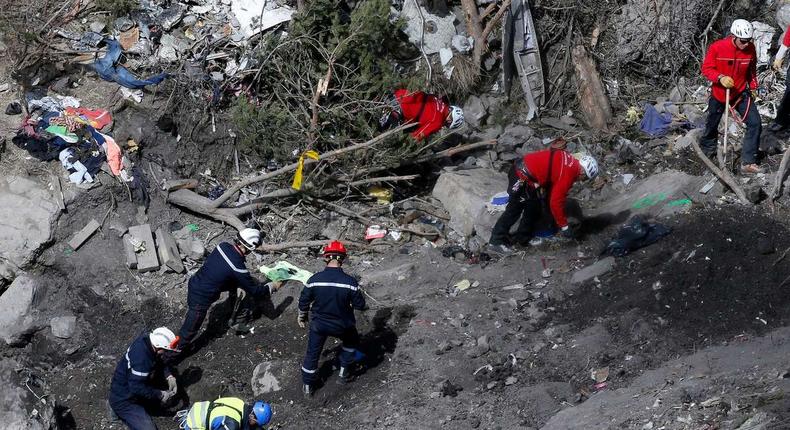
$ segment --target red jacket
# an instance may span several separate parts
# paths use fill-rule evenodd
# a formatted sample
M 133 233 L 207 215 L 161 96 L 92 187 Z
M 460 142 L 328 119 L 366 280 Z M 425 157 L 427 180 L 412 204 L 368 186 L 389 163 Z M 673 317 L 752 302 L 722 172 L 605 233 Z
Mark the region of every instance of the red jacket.
M 441 98 L 420 91 L 414 92 L 404 89 L 400 89 L 393 92 L 401 108 L 404 122 L 418 122 L 419 127 L 410 133 L 416 140 L 420 141 L 439 131 L 444 125 L 446 119 L 449 113 L 449 105 Z M 425 104 L 420 115 L 420 111 L 423 104 Z
M 516 169 L 517 176 L 529 186 L 548 189 L 549 193 L 549 200 L 551 212 L 558 227 L 562 228 L 568 225 L 565 210 L 565 205 L 568 193 L 582 171 L 580 163 L 570 154 L 562 150 L 554 150 L 554 154 L 552 159 L 551 178 L 549 178 L 549 160 L 551 156 L 551 150 L 543 150 L 524 155 L 522 161 L 532 178 L 523 175 L 520 169 Z
M 758 88 L 756 68 L 757 58 L 754 44 L 750 43 L 745 50 L 738 49 L 734 43 L 734 36 L 731 35 L 715 42 L 709 47 L 702 66 L 702 74 L 712 82 L 712 95 L 716 100 L 725 103 L 725 89 L 719 82 L 719 76 L 730 76 L 734 81 L 735 85 L 730 91 L 731 101 L 736 100 L 747 87 L 754 90 Z
M 790 27 L 789 25 L 785 31 L 782 41 L 782 45 L 786 47 L 790 47 Z

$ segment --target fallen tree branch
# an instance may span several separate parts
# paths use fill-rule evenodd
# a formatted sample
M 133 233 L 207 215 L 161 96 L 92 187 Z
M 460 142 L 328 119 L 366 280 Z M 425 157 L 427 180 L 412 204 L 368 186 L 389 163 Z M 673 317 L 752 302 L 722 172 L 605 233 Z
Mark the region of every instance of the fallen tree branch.
M 773 202 L 778 198 L 781 193 L 784 178 L 787 171 L 788 165 L 788 161 L 790 161 L 790 145 L 785 152 L 783 156 L 778 170 L 776 174 L 773 186 L 769 195 L 769 201 Z
M 747 198 L 745 193 L 730 173 L 724 169 L 720 169 L 714 165 L 712 161 L 702 152 L 697 142 L 692 142 L 692 146 L 696 154 L 712 173 L 718 177 L 723 182 L 733 191 L 742 203 L 747 204 L 752 204 Z
M 724 0 L 720 0 L 717 7 L 714 11 L 710 19 L 703 32 L 699 37 L 699 39 L 705 39 L 709 31 L 711 30 L 715 20 L 718 16 L 724 4 Z
M 370 147 L 383 141 L 388 137 L 406 130 L 416 125 L 416 123 L 409 123 L 383 133 L 367 141 L 321 154 L 318 160 L 307 158 L 304 162 L 305 166 L 343 154 L 349 152 L 355 151 L 359 149 Z M 233 196 L 237 192 L 246 186 L 273 178 L 288 172 L 294 171 L 298 168 L 298 163 L 293 163 L 272 172 L 249 178 L 242 181 L 232 187 L 211 203 L 211 208 L 218 208 Z
M 418 178 L 421 175 L 415 174 L 414 175 L 394 176 L 381 177 L 369 178 L 351 182 L 347 185 L 352 186 L 357 186 L 374 183 L 387 182 L 406 181 Z

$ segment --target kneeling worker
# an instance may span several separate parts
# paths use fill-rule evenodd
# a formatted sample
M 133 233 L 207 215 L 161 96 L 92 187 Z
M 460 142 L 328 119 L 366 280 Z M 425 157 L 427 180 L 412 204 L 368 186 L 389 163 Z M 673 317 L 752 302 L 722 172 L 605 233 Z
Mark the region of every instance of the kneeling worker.
M 306 397 L 312 396 L 318 377 L 317 373 L 320 356 L 328 336 L 339 338 L 342 342 L 342 350 L 340 356 L 339 382 L 344 383 L 351 380 L 351 369 L 359 342 L 359 335 L 357 331 L 354 310 L 365 310 L 365 299 L 358 285 L 357 280 L 343 271 L 341 267 L 347 255 L 347 251 L 342 243 L 335 240 L 326 245 L 323 251 L 326 268 L 310 277 L 300 295 L 298 306 L 298 326 L 305 328 L 308 322 L 308 311 L 312 316 L 309 329 L 308 344 L 302 367 L 303 391 Z
M 575 182 L 584 177 L 591 179 L 598 175 L 598 163 L 591 155 L 581 155 L 578 160 L 566 151 L 552 148 L 527 154 L 522 158 L 515 161 L 508 174 L 508 190 L 509 198 L 506 208 L 494 226 L 489 244 L 489 250 L 500 253 L 509 253 L 513 251 L 507 246 L 510 228 L 521 217 L 515 241 L 522 244 L 528 243 L 532 236 L 534 225 L 540 218 L 542 201 L 548 199 L 551 213 L 562 237 L 574 239 L 575 231 L 569 227 L 565 211 L 565 205 L 568 193 Z
M 259 283 L 248 271 L 245 264 L 246 256 L 257 248 L 261 243 L 260 232 L 255 229 L 248 228 L 240 231 L 233 243 L 221 242 L 208 257 L 202 267 L 189 279 L 187 300 L 188 306 L 188 312 L 179 333 L 181 340 L 179 346 L 182 351 L 189 349 L 206 317 L 210 307 L 220 296 L 223 291 L 228 291 L 233 298 L 237 293 L 237 288 L 242 289 L 248 296 L 259 297 L 270 295 L 280 288 L 282 282 L 273 282 L 266 284 Z M 239 316 L 249 317 L 251 310 L 247 309 L 250 305 L 250 300 L 246 297 L 236 306 L 241 306 L 241 312 L 234 312 L 232 319 L 231 326 L 245 321 L 238 321 Z
M 380 120 L 380 129 L 383 130 L 406 123 L 418 123 L 411 133 L 412 137 L 419 142 L 428 138 L 445 127 L 452 129 L 459 128 L 464 122 L 464 116 L 462 108 L 450 105 L 445 98 L 419 91 L 411 91 L 404 89 L 397 89 L 388 102 L 389 107 Z
M 174 351 L 179 340 L 172 331 L 165 327 L 160 327 L 150 333 L 143 334 L 132 343 L 116 367 L 111 384 L 109 400 L 110 406 L 115 414 L 132 430 L 156 430 L 156 426 L 146 410 L 146 406 L 157 406 L 166 403 L 176 395 L 178 389 L 176 381 L 169 368 L 163 364 L 162 355 L 168 351 Z M 168 390 L 158 390 L 154 379 L 160 370 L 168 385 Z
M 271 421 L 272 415 L 271 406 L 266 402 L 258 401 L 251 407 L 239 398 L 226 397 L 218 399 L 212 402 L 198 402 L 193 405 L 182 420 L 182 429 L 187 430 L 250 430 L 261 429 Z

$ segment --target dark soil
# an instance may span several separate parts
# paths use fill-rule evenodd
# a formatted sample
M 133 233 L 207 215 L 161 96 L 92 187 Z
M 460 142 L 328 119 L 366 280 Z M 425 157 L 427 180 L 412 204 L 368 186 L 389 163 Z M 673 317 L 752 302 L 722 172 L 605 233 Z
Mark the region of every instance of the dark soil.
M 673 232 L 656 244 L 619 259 L 616 270 L 602 278 L 600 285 L 591 282 L 583 287 L 570 299 L 558 307 L 554 322 L 569 323 L 577 327 L 586 327 L 598 321 L 606 320 L 614 332 L 632 339 L 636 329 L 633 314 L 655 326 L 655 338 L 650 341 L 656 359 L 688 352 L 706 345 L 727 342 L 740 335 L 759 335 L 790 323 L 790 289 L 784 287 L 790 280 L 790 265 L 781 257 L 790 245 L 786 228 L 768 217 L 750 210 L 734 207 L 701 210 L 670 222 Z

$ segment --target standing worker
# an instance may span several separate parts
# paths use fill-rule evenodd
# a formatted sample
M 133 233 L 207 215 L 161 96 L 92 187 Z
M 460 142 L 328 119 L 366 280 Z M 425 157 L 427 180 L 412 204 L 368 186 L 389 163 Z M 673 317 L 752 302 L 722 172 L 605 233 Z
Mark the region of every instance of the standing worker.
M 404 89 L 399 89 L 394 92 L 388 103 L 390 105 L 380 120 L 380 129 L 383 130 L 406 123 L 417 123 L 418 127 L 411 132 L 412 137 L 418 141 L 423 141 L 446 126 L 451 129 L 459 128 L 464 122 L 464 115 L 461 107 L 450 105 L 445 98 L 419 91 L 414 92 Z
M 575 182 L 585 176 L 591 180 L 598 175 L 598 163 L 591 155 L 580 155 L 578 161 L 574 156 L 563 150 L 552 148 L 527 154 L 514 162 L 508 174 L 508 191 L 509 199 L 505 210 L 493 227 L 489 247 L 491 251 L 499 253 L 509 253 L 513 251 L 507 246 L 510 228 L 521 217 L 514 241 L 524 244 L 531 239 L 535 225 L 540 219 L 542 202 L 547 199 L 552 215 L 561 235 L 566 238 L 575 238 L 575 231 L 569 227 L 565 211 L 565 205 L 568 193 Z
M 702 65 L 702 74 L 713 83 L 708 105 L 708 115 L 704 132 L 700 140 L 700 145 L 705 155 L 711 158 L 716 154 L 718 139 L 718 129 L 721 118 L 726 109 L 728 89 L 730 98 L 729 105 L 736 121 L 746 124 L 746 132 L 742 142 L 741 165 L 741 172 L 745 174 L 762 173 L 763 169 L 757 165 L 757 158 L 762 125 L 760 115 L 753 101 L 757 98 L 758 87 L 756 67 L 757 61 L 756 52 L 753 42 L 753 28 L 750 22 L 738 18 L 731 24 L 731 34 L 726 37 L 711 44 Z
M 298 325 L 302 328 L 307 328 L 309 311 L 313 318 L 309 325 L 308 344 L 302 367 L 303 392 L 307 398 L 313 395 L 316 383 L 319 359 L 328 335 L 342 340 L 342 350 L 340 354 L 340 368 L 337 382 L 344 383 L 351 381 L 351 369 L 359 342 L 359 335 L 357 331 L 354 310 L 363 310 L 366 306 L 364 297 L 355 278 L 345 273 L 341 267 L 348 254 L 342 242 L 335 240 L 324 247 L 323 256 L 326 263 L 326 268 L 310 277 L 300 295 L 298 307 Z
M 261 429 L 271 421 L 272 411 L 270 404 L 259 400 L 251 407 L 240 398 L 226 397 L 211 402 L 207 401 L 195 403 L 185 415 L 180 415 L 182 419 L 182 429 L 187 430 L 252 430 Z
M 249 296 L 260 297 L 274 294 L 280 287 L 283 282 L 274 282 L 262 284 L 252 277 L 245 265 L 246 256 L 261 244 L 260 233 L 257 229 L 247 228 L 240 231 L 233 243 L 221 242 L 208 257 L 202 267 L 189 279 L 187 300 L 188 308 L 187 315 L 179 333 L 181 340 L 179 347 L 183 351 L 189 350 L 212 304 L 218 300 L 223 291 L 228 291 L 235 302 L 234 311 L 230 324 L 234 327 L 246 322 L 239 319 L 249 319 L 251 315 L 251 304 Z M 243 291 L 244 297 L 239 300 L 237 288 Z
M 110 406 L 115 414 L 132 430 L 156 430 L 156 426 L 146 410 L 146 406 L 150 407 L 159 406 L 166 403 L 177 394 L 178 387 L 175 378 L 168 367 L 164 365 L 162 358 L 166 351 L 175 351 L 179 340 L 172 331 L 165 327 L 159 327 L 152 332 L 141 335 L 129 347 L 116 367 L 111 383 L 109 399 Z M 154 380 L 155 376 L 161 376 L 165 378 L 168 386 L 168 390 L 161 390 L 157 388 Z
M 790 75 L 786 75 L 785 82 L 786 88 L 781 102 L 777 111 L 776 117 L 773 123 L 769 126 L 769 130 L 773 132 L 782 131 L 790 126 L 790 79 Z M 779 73 L 783 72 L 783 63 L 787 52 L 790 47 L 790 25 L 785 32 L 773 63 L 773 69 Z

